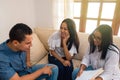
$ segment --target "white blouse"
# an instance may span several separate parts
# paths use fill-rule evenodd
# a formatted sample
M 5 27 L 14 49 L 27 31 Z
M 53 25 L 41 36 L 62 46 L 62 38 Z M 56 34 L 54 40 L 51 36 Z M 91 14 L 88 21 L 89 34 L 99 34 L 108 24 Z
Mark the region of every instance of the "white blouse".
M 120 54 L 117 48 L 113 46 L 108 47 L 111 49 L 108 49 L 107 54 L 105 60 L 101 60 L 100 57 L 102 52 L 99 52 L 97 48 L 94 52 L 95 53 L 89 54 L 89 48 L 88 50 L 84 57 L 83 56 L 82 64 L 86 64 L 84 65 L 89 66 L 91 65 L 93 68 L 94 69 L 103 68 L 104 70 L 104 72 L 99 76 L 103 78 L 103 80 L 120 80 L 120 76 L 119 61 L 119 54 Z M 109 50 L 112 49 L 114 50 Z
M 48 45 L 50 50 L 55 50 L 55 51 L 59 56 L 64 57 L 65 57 L 65 55 L 62 47 L 61 46 L 61 35 L 60 31 L 58 31 L 54 32 L 49 38 L 48 41 Z M 69 49 L 69 53 L 71 54 L 72 57 L 74 54 L 77 54 L 77 51 L 75 45 L 73 44 L 70 50 Z

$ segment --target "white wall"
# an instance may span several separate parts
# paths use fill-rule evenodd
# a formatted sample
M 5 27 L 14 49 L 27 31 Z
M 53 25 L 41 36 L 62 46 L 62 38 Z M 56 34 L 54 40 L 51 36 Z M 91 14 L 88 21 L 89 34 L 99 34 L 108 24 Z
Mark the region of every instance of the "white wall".
M 35 0 L 35 7 L 36 11 L 35 9 L 36 13 L 36 26 L 43 27 L 53 27 L 53 13 L 52 9 L 53 11 L 52 6 L 52 1 L 54 0 Z
M 10 31 L 11 27 L 17 23 L 25 23 L 31 27 L 34 27 L 35 25 L 35 5 L 34 0 L 0 0 L 0 43 L 7 39 L 8 37 L 9 29 Z
M 9 29 L 10 31 L 11 27 L 17 23 L 24 23 L 28 25 L 32 28 L 37 27 L 35 26 L 44 27 L 53 27 L 53 20 L 52 16 L 53 18 L 52 11 L 53 13 L 52 8 L 52 0 L 0 0 L 0 43 L 7 39 L 8 37 Z

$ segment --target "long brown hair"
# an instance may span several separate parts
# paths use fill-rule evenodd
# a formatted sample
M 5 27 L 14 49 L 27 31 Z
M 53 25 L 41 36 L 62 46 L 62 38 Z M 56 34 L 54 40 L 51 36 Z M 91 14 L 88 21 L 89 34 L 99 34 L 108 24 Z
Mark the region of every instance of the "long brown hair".
M 78 53 L 79 45 L 79 39 L 76 31 L 76 27 L 75 23 L 72 19 L 68 18 L 66 19 L 64 19 L 61 24 L 65 22 L 66 23 L 70 34 L 70 38 L 69 38 L 67 43 L 68 47 L 68 50 L 70 50 L 73 44 L 74 44 L 77 50 Z

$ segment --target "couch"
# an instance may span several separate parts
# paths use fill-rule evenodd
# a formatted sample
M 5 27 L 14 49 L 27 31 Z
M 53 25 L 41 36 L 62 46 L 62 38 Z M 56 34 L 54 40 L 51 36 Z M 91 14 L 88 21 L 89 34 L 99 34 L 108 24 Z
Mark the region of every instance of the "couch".
M 44 64 L 48 63 L 48 50 L 49 50 L 48 48 L 47 41 L 49 37 L 52 33 L 56 31 L 57 30 L 55 30 L 51 28 L 36 27 L 33 29 L 33 33 L 34 32 L 32 36 L 33 36 L 33 40 L 31 49 L 30 53 L 30 57 L 32 58 L 30 58 L 32 65 L 40 64 Z M 79 52 L 73 59 L 74 68 L 76 68 L 80 66 L 80 61 L 81 63 L 82 58 L 84 55 L 88 46 L 88 38 L 89 34 L 80 32 L 78 32 L 78 34 L 80 42 Z M 120 37 L 116 36 L 113 37 L 113 41 L 120 49 Z

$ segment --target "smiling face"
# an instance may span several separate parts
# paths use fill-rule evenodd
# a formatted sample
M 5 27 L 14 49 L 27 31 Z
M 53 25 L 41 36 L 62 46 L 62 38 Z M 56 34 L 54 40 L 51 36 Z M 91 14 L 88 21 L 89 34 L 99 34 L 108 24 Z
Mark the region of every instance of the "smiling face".
M 102 37 L 100 32 L 99 31 L 95 31 L 92 36 L 92 37 L 94 41 L 94 45 L 96 46 L 100 46 L 101 44 L 101 39 Z
M 61 25 L 60 30 L 61 34 L 61 38 L 64 38 L 69 35 L 69 31 L 66 23 L 64 21 Z

